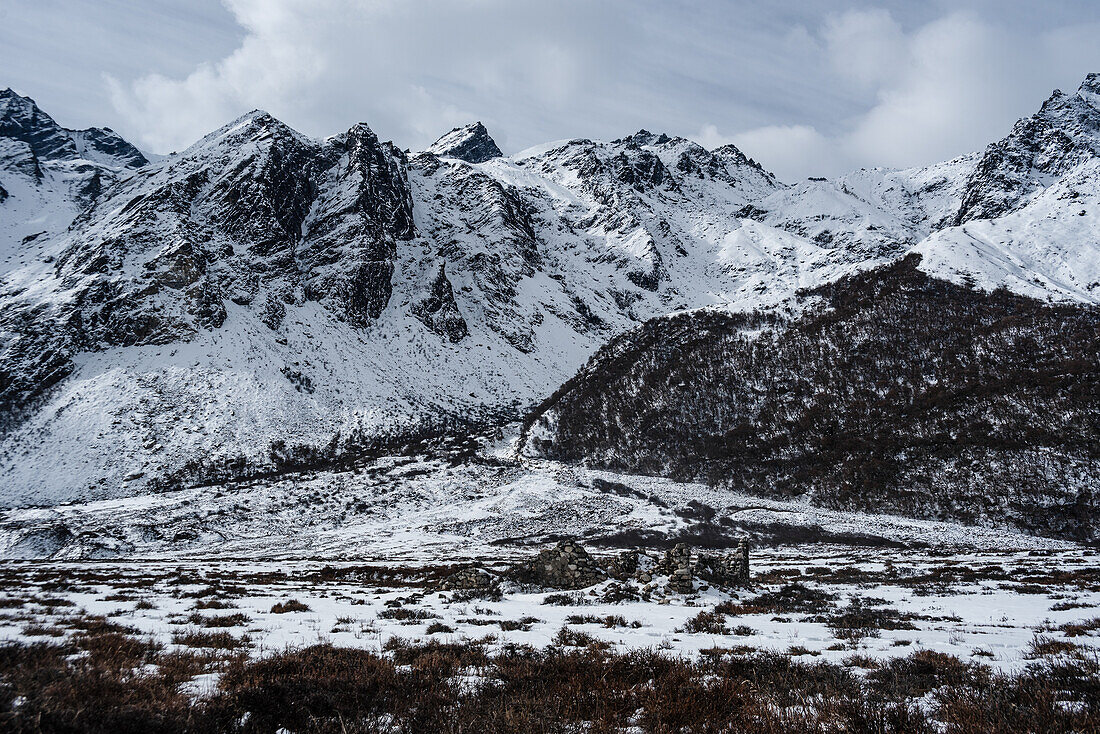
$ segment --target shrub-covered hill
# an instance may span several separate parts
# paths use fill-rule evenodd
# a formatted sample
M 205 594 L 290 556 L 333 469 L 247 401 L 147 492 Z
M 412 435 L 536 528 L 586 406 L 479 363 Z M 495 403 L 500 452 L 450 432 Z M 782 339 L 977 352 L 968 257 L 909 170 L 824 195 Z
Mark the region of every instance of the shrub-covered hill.
M 927 276 L 918 269 L 919 256 L 912 257 L 802 293 L 797 317 L 696 310 L 653 320 L 611 342 L 527 418 L 525 452 L 622 471 L 704 480 L 767 496 L 801 496 L 818 505 L 1015 527 L 1036 533 L 1095 540 L 1098 507 L 1093 493 L 1100 483 L 1100 311 L 1090 307 L 1051 305 L 1004 291 L 982 292 Z

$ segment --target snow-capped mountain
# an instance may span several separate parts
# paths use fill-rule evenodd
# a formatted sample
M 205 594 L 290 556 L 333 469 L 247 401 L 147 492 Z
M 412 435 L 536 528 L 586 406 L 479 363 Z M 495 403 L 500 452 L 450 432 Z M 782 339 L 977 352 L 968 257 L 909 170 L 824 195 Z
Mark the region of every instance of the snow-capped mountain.
M 960 201 L 950 223 L 919 244 L 915 251 L 923 255 L 923 270 L 986 289 L 1002 286 L 1035 297 L 1100 304 L 1100 157 L 1100 74 L 1089 74 L 1074 95 L 1056 90 L 1035 115 L 1018 121 L 1008 136 L 989 146 L 968 175 L 959 193 Z
M 111 130 L 104 128 L 73 130 L 61 127 L 31 99 L 21 96 L 10 89 L 0 90 L 0 272 L 5 272 L 41 255 L 38 245 L 67 226 L 78 212 L 92 203 L 119 178 L 149 163 L 144 155 Z
M 517 416 L 563 383 L 607 340 L 653 317 L 696 307 L 748 310 L 794 305 L 793 294 L 919 251 L 925 272 L 987 287 L 1001 285 L 1044 298 L 1094 303 L 1097 295 L 1096 150 L 1096 76 L 1075 95 L 1059 95 L 984 154 L 908 171 L 871 170 L 786 186 L 732 145 L 710 150 L 684 139 L 642 131 L 616 141 L 563 140 L 504 157 L 481 123 L 453 130 L 423 153 L 404 153 L 361 124 L 327 140 L 308 139 L 262 111 L 245 115 L 178 154 L 152 163 L 110 131 L 66 131 L 13 93 L 0 109 L 0 150 L 31 151 L 0 159 L 0 231 L 7 259 L 0 289 L 0 481 L 6 506 L 128 495 L 168 486 L 276 470 L 302 458 L 322 461 L 353 454 L 375 439 Z M 67 185 L 82 165 L 99 177 L 100 188 Z M 38 178 L 31 160 L 51 173 Z

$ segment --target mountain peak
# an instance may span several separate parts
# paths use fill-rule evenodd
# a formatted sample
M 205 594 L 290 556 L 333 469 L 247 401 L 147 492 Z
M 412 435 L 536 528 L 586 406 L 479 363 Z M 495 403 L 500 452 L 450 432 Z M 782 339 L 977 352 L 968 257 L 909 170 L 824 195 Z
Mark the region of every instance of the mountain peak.
M 257 127 L 260 128 L 285 128 L 289 129 L 289 127 L 265 110 L 261 109 L 253 109 L 220 129 L 228 133 L 245 128 Z
M 503 155 L 501 151 L 486 129 L 482 122 L 478 121 L 462 127 L 455 128 L 437 140 L 427 151 L 436 155 L 457 158 L 472 163 L 480 163 Z
M 59 160 L 76 158 L 78 153 L 76 145 L 71 135 L 48 115 L 38 107 L 34 100 L 20 95 L 9 88 L 0 93 L 0 137 L 10 138 L 24 142 L 29 146 L 33 154 L 39 158 L 49 160 Z
M 11 87 L 0 90 L 0 99 L 16 99 L 25 101 L 33 104 L 33 100 L 23 96 L 13 90 Z
M 254 109 L 242 115 L 220 128 L 209 133 L 186 150 L 185 154 L 225 145 L 234 146 L 250 140 L 259 140 L 272 137 L 305 140 L 303 135 L 262 109 Z
M 626 138 L 613 142 L 620 143 L 633 144 L 641 146 L 651 146 L 662 145 L 677 140 L 664 133 L 657 134 L 649 131 L 643 128 L 634 134 Z
M 76 130 L 63 127 L 37 105 L 34 100 L 8 88 L 0 91 L 0 136 L 22 141 L 28 145 L 35 156 L 45 160 L 69 160 L 83 158 L 96 161 L 105 165 L 136 168 L 149 163 L 140 151 L 108 128 L 91 128 Z
M 1094 72 L 1088 74 L 1082 82 L 1078 90 L 1077 94 L 1092 106 L 1100 110 L 1100 73 Z

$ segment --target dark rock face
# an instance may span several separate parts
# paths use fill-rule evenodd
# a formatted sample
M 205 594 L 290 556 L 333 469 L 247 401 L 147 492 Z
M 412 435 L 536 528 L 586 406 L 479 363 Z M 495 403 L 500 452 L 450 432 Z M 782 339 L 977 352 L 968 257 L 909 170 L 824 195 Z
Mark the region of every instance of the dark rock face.
M 0 90 L 0 137 L 21 141 L 28 144 L 35 157 L 46 160 L 67 160 L 88 156 L 98 160 L 109 161 L 121 167 L 137 168 L 145 165 L 149 162 L 141 152 L 108 128 L 91 128 L 84 130 L 72 130 L 62 127 L 38 107 L 32 99 L 20 96 L 10 89 Z
M 341 157 L 324 178 L 314 216 L 306 227 L 303 241 L 296 251 L 297 262 L 306 265 L 310 273 L 305 284 L 307 298 L 330 302 L 354 324 L 363 325 L 378 318 L 392 296 L 392 278 L 398 242 L 408 241 L 416 235 L 404 154 L 389 143 L 380 143 L 368 126 L 359 124 L 332 144 Z
M 446 275 L 445 264 L 441 264 L 436 275 L 432 280 L 428 295 L 423 299 L 412 306 L 412 311 L 431 331 L 446 337 L 453 343 L 460 342 L 469 335 L 469 329 L 459 310 L 454 297 L 452 286 Z
M 18 335 L 6 343 L 0 362 L 0 436 L 16 426 L 33 407 L 35 398 L 49 391 L 73 371 L 72 357 L 78 352 L 76 334 L 79 324 L 54 324 L 45 308 L 40 307 L 8 314 L 3 319 L 5 327 Z
M 545 265 L 537 233 L 538 224 L 531 207 L 516 190 L 502 184 L 476 168 L 440 159 L 431 154 L 418 154 L 411 159 L 410 167 L 416 174 L 425 178 L 436 192 L 420 215 L 430 224 L 423 234 L 438 243 L 438 254 L 448 262 L 452 272 L 461 272 L 468 279 L 464 282 L 477 292 L 478 305 L 489 315 L 486 325 L 504 336 L 517 349 L 529 351 L 535 339 L 534 326 L 530 319 L 519 315 L 517 284 L 534 275 Z M 457 309 L 443 309 L 443 314 L 459 315 Z M 476 239 L 468 237 L 471 230 L 479 233 Z M 424 321 L 423 304 L 417 317 Z M 452 333 L 457 337 L 461 330 Z
M 674 178 L 657 155 L 649 151 L 640 149 L 623 152 L 611 159 L 610 167 L 617 180 L 640 191 L 661 187 L 671 190 L 677 189 Z
M 0 90 L 0 136 L 26 142 L 35 156 L 46 159 L 69 159 L 77 157 L 78 151 L 74 139 L 49 116 L 40 110 L 33 100 L 20 96 L 10 89 Z
M 0 327 L 13 336 L 0 356 L 0 374 L 7 375 L 0 402 L 9 429 L 34 401 L 71 370 L 71 354 L 113 347 L 169 343 L 193 338 L 199 331 L 221 328 L 227 317 L 226 301 L 249 306 L 261 292 L 261 321 L 274 330 L 283 322 L 287 297 L 320 301 L 340 318 L 359 326 L 378 318 L 390 300 L 397 244 L 416 236 L 404 155 L 388 143 L 383 143 L 363 124 L 323 144 L 303 137 L 265 113 L 254 112 L 211 135 L 179 156 L 138 173 L 111 191 L 110 205 L 94 205 L 78 216 L 53 267 L 53 277 L 68 296 L 45 306 L 13 300 L 0 316 Z M 27 136 L 44 151 L 64 150 L 69 136 Z M 100 197 L 99 181 L 92 175 L 88 197 Z M 44 122 L 35 129 L 51 130 Z
M 261 321 L 269 328 L 273 330 L 277 330 L 285 318 L 287 312 L 286 307 L 281 298 L 275 294 L 269 293 L 263 302 L 261 313 Z
M 915 255 L 900 263 L 846 279 L 806 294 L 821 301 L 793 320 L 769 315 L 693 312 L 656 320 L 609 343 L 592 361 L 530 416 L 525 438 L 528 451 L 616 470 L 714 482 L 756 494 L 784 498 L 802 496 L 829 507 L 1006 526 L 1062 537 L 1094 539 L 1100 511 L 1092 492 L 1100 464 L 1100 310 L 1068 306 L 1052 306 L 1004 292 L 980 293 L 923 275 Z
M 675 164 L 676 170 L 683 174 L 715 178 L 727 181 L 733 181 L 729 168 L 747 167 L 752 168 L 770 178 L 772 177 L 755 161 L 747 156 L 734 145 L 729 144 L 710 150 L 685 139 L 664 134 L 655 134 L 643 129 L 631 136 L 614 141 L 614 145 L 623 145 L 629 150 L 636 150 L 643 147 L 662 149 L 674 148 L 682 150 Z M 648 179 L 657 186 L 666 178 L 667 170 L 664 174 L 655 172 L 645 173 L 646 169 L 653 169 L 652 164 L 645 162 L 635 165 L 642 180 Z
M 109 128 L 89 128 L 81 131 L 75 131 L 80 147 L 85 150 L 92 150 L 129 168 L 139 168 L 150 163 L 140 151 Z
M 273 260 L 274 265 L 289 265 L 314 195 L 314 183 L 321 173 L 335 162 L 335 156 L 329 151 L 318 151 L 290 129 L 266 113 L 251 116 L 245 129 L 236 132 L 243 138 L 266 141 L 266 145 L 232 160 L 232 166 L 221 168 L 210 166 L 204 171 L 210 183 L 197 192 L 190 205 L 208 214 L 208 222 L 213 228 L 237 241 L 247 244 L 249 252 Z
M 427 150 L 436 155 L 457 158 L 470 163 L 480 163 L 503 155 L 496 143 L 492 139 L 484 125 L 480 121 L 463 127 L 456 128 L 443 136 Z
M 745 155 L 742 151 L 732 144 L 728 144 L 718 147 L 712 151 L 713 155 L 717 158 L 732 162 L 737 165 L 745 165 L 764 171 L 761 165 L 753 159 Z
M 1083 160 L 1100 154 L 1100 75 L 1090 74 L 1075 95 L 1069 95 L 1056 90 L 1035 115 L 1018 121 L 1008 136 L 988 147 L 967 183 L 959 209 L 952 224 L 959 225 L 974 219 L 992 218 L 1005 214 L 1041 186 L 1039 181 L 1061 175 Z

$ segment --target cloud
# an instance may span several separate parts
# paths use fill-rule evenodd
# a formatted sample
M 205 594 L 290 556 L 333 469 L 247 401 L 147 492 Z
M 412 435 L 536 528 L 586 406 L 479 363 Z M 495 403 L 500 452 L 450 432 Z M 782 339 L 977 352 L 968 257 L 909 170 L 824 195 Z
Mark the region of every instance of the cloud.
M 829 18 L 821 31 L 822 62 L 834 71 L 836 88 L 871 96 L 867 107 L 826 134 L 813 124 L 767 125 L 724 136 L 715 128 L 704 128 L 699 137 L 730 140 L 785 179 L 822 172 L 833 176 L 858 167 L 903 167 L 926 164 L 978 150 L 1006 134 L 1015 120 L 1036 110 L 1049 91 L 1051 79 L 1066 80 L 1072 90 L 1087 70 L 1100 68 L 1100 46 L 1085 42 L 1086 35 L 1097 33 L 1097 25 L 1076 29 L 1058 28 L 1038 33 L 1022 29 L 1012 30 L 967 12 L 952 13 L 905 32 L 887 10 L 850 11 Z
M 878 102 L 859 121 L 844 143 L 852 158 L 865 165 L 874 160 L 877 165 L 905 166 L 980 148 L 993 139 L 1003 136 L 1015 118 L 1037 109 L 1041 96 L 1030 93 L 1035 87 L 1029 83 L 1026 57 L 1030 43 L 1024 38 L 1016 38 L 969 14 L 953 14 L 920 28 L 905 41 L 906 62 L 881 82 Z
M 224 59 L 200 65 L 182 79 L 151 73 L 126 83 L 112 76 L 108 80 L 112 103 L 145 145 L 155 150 L 180 148 L 249 109 L 260 108 L 313 135 L 331 134 L 361 120 L 406 143 L 425 145 L 450 127 L 492 115 L 470 103 L 509 99 L 561 106 L 575 104 L 574 95 L 586 69 L 585 46 L 576 45 L 568 33 L 555 37 L 563 19 L 550 10 L 524 13 L 523 20 L 534 20 L 533 24 L 500 22 L 516 12 L 506 0 L 468 0 L 413 3 L 365 0 L 226 0 L 226 5 L 246 34 L 241 45 Z M 499 14 L 496 22 L 479 27 L 479 18 Z M 578 6 L 575 15 L 592 14 Z
M 887 83 L 905 66 L 907 59 L 907 43 L 901 27 L 889 12 L 883 8 L 863 11 L 851 10 L 827 19 L 822 34 L 828 59 L 832 67 L 841 75 L 865 87 L 872 87 L 878 84 Z
M 562 137 L 615 138 L 642 127 L 695 137 L 708 146 L 731 141 L 784 179 L 837 174 L 856 167 L 921 165 L 976 150 L 1004 135 L 1016 119 L 1035 110 L 1054 85 L 1073 88 L 1086 72 L 1100 69 L 1100 26 L 1078 9 L 1076 23 L 1067 26 L 1065 12 L 1048 21 L 1023 11 L 1024 4 L 999 3 L 1000 13 L 939 12 L 943 5 L 898 5 L 904 13 L 882 8 L 845 9 L 845 0 L 793 4 L 783 11 L 768 3 L 731 5 L 639 0 L 525 2 L 521 0 L 223 0 L 242 36 L 234 50 L 180 74 L 175 70 L 109 76 L 108 87 L 116 118 L 109 123 L 157 153 L 181 148 L 249 109 L 262 108 L 311 136 L 331 135 L 364 120 L 382 136 L 414 149 L 426 147 L 443 131 L 476 119 L 483 120 L 506 152 Z

